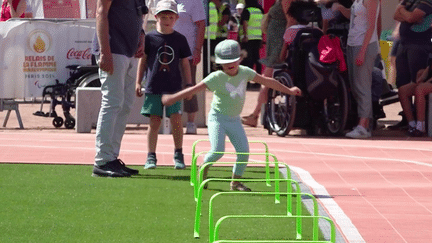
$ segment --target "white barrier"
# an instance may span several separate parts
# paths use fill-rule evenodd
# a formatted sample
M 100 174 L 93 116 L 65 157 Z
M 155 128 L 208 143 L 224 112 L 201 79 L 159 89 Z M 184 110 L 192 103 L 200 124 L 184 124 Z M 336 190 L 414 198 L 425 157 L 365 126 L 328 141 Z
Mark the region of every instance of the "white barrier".
M 99 111 L 101 103 L 101 93 L 100 88 L 80 87 L 76 89 L 76 133 L 91 133 L 92 128 L 96 126 Z M 149 124 L 149 119 L 140 114 L 140 111 L 144 101 L 144 96 L 140 97 L 136 97 L 130 114 L 127 123 L 130 124 Z M 200 109 L 197 113 L 196 123 L 199 128 L 205 126 L 204 119 L 205 106 L 200 104 Z M 169 119 L 164 118 L 159 133 L 164 134 L 169 134 L 170 130 Z M 184 127 L 188 119 L 186 119 L 187 115 L 183 113 L 182 121 Z M 203 93 L 197 97 L 203 100 Z

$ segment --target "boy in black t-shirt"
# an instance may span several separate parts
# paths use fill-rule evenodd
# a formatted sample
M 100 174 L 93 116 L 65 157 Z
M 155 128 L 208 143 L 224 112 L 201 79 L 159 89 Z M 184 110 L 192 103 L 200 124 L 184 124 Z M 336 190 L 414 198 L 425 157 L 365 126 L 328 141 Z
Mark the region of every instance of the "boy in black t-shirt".
M 136 93 L 138 97 L 143 95 L 141 90 L 144 73 L 146 71 L 145 96 L 144 104 L 140 114 L 150 117 L 150 128 L 148 134 L 148 156 L 145 164 L 144 169 L 155 169 L 157 160 L 156 157 L 156 148 L 159 129 L 163 112 L 163 106 L 161 100 L 162 94 L 170 94 L 178 92 L 182 89 L 182 82 L 179 68 L 182 67 L 187 86 L 191 86 L 191 79 L 190 66 L 188 58 L 191 54 L 186 38 L 181 34 L 177 32 L 173 29 L 175 23 L 179 17 L 177 13 L 177 3 L 173 0 L 161 0 L 156 7 L 156 30 L 147 34 L 145 38 L 145 55 L 139 60 L 136 84 Z M 183 134 L 181 115 L 181 103 L 178 102 L 174 104 L 166 107 L 166 116 L 170 118 L 175 146 L 174 157 L 175 169 L 184 169 L 185 167 L 182 150 Z

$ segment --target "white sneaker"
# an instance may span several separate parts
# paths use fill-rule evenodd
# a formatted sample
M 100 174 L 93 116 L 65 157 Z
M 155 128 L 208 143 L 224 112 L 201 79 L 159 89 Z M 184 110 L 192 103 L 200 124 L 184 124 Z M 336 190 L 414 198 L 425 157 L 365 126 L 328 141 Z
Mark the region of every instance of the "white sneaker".
M 362 126 L 358 125 L 350 132 L 346 133 L 346 137 L 358 139 L 367 138 L 371 137 L 371 132 L 370 132 L 365 128 Z
M 188 121 L 186 128 L 186 134 L 197 134 L 197 127 L 195 123 L 189 122 Z

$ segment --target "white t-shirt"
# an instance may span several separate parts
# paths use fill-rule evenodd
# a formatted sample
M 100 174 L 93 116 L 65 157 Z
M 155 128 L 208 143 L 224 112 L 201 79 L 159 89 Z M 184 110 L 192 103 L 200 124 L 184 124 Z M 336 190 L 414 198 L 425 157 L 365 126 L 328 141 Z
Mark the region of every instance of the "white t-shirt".
M 355 0 L 351 8 L 350 26 L 347 43 L 350 46 L 362 46 L 368 26 L 368 22 L 369 16 L 367 16 L 367 10 L 363 2 L 368 0 Z M 377 30 L 377 22 L 379 10 L 379 5 L 378 3 L 376 15 L 374 19 L 375 23 L 375 28 L 373 34 L 369 43 L 372 43 L 378 41 Z
M 206 19 L 203 2 L 200 0 L 176 0 L 178 8 L 179 19 L 177 21 L 173 29 L 182 34 L 186 37 L 188 43 L 192 54 L 195 47 L 195 43 L 197 31 L 197 26 L 196 28 L 195 22 Z

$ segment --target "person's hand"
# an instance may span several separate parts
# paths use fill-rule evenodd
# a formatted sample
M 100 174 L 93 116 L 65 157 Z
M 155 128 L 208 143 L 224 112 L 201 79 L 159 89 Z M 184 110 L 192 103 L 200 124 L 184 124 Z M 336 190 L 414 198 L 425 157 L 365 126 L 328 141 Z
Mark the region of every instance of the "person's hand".
M 358 66 L 359 66 L 363 65 L 365 57 L 365 53 L 364 52 L 360 52 L 356 58 L 355 60 L 355 64 Z
M 137 84 L 135 90 L 136 96 L 138 97 L 142 97 L 143 95 L 142 89 L 142 85 L 141 84 Z
M 172 97 L 174 95 L 167 94 L 163 94 L 161 100 L 162 100 L 162 104 L 165 106 L 170 106 L 174 104 Z
M 290 89 L 292 93 L 293 91 L 293 95 L 300 96 L 302 95 L 302 93 L 301 89 L 295 86 L 291 88 Z
M 107 54 L 102 54 L 101 52 L 99 63 L 99 68 L 104 71 L 111 75 L 113 74 L 114 69 L 113 65 L 113 61 L 112 54 L 111 53 Z

